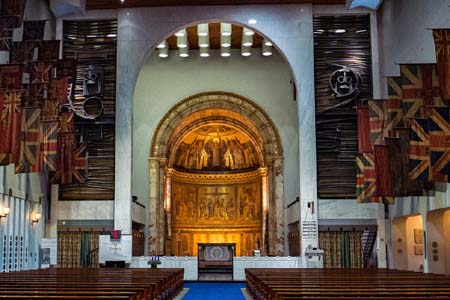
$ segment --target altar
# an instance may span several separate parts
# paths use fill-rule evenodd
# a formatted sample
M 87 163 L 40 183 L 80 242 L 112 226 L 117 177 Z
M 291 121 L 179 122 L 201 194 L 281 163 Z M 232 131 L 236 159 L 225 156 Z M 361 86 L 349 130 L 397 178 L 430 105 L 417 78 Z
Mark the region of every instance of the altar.
M 308 267 L 304 257 L 277 256 L 273 257 L 264 256 L 260 257 L 248 256 L 241 256 L 237 257 L 233 257 L 233 281 L 245 281 L 245 268 L 304 268 Z M 199 280 L 198 267 L 198 256 L 165 256 L 160 258 L 161 263 L 157 268 L 184 268 L 184 280 Z M 147 268 L 151 267 L 147 263 L 150 257 L 133 257 L 129 266 L 132 268 Z
M 198 275 L 200 280 L 208 278 L 208 276 L 213 275 L 219 275 L 228 276 L 232 281 L 233 277 L 233 259 L 235 255 L 236 243 L 198 243 Z

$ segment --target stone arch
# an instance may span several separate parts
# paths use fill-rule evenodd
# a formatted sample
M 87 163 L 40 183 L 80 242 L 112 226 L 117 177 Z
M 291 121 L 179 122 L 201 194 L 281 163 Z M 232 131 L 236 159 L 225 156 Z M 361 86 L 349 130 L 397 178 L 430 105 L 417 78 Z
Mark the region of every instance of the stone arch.
M 283 148 L 277 128 L 264 110 L 254 102 L 240 95 L 221 91 L 196 94 L 191 96 L 179 102 L 162 118 L 157 127 L 152 139 L 149 156 L 150 187 L 149 204 L 149 219 L 154 221 L 150 228 L 150 250 L 157 253 L 163 253 L 166 238 L 170 235 L 170 213 L 166 210 L 170 204 L 164 203 L 164 195 L 170 192 L 167 183 L 172 165 L 174 151 L 184 135 L 192 129 L 212 121 L 218 121 L 235 126 L 241 129 L 253 138 L 252 142 L 258 147 L 261 174 L 266 178 L 267 209 L 263 217 L 263 235 L 267 237 L 262 243 L 266 254 L 275 255 L 284 255 L 283 239 L 284 235 L 283 182 Z

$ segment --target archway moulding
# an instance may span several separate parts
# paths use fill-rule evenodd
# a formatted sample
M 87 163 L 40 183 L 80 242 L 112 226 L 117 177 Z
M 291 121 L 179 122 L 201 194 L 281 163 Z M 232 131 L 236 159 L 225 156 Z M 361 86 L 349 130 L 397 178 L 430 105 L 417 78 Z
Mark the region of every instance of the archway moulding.
M 237 127 L 250 137 L 252 142 L 259 150 L 261 168 L 256 173 L 263 178 L 267 190 L 264 191 L 264 203 L 265 208 L 261 226 L 267 233 L 263 234 L 262 249 L 264 254 L 277 255 L 284 255 L 284 211 L 283 206 L 284 200 L 283 181 L 283 149 L 280 136 L 276 127 L 266 112 L 254 102 L 240 95 L 221 91 L 213 92 L 199 93 L 182 100 L 166 113 L 157 126 L 152 139 L 149 158 L 149 207 L 150 233 L 149 248 L 151 252 L 163 254 L 165 249 L 170 249 L 172 244 L 170 229 L 171 212 L 166 208 L 170 206 L 171 173 L 173 158 L 178 145 L 187 133 L 209 123 L 219 123 Z

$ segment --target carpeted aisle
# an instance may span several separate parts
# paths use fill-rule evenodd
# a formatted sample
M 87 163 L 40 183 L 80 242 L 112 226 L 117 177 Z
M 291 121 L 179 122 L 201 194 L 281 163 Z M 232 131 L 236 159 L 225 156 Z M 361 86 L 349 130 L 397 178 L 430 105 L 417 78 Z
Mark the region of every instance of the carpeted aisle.
M 190 288 L 186 295 L 181 299 L 185 300 L 245 300 L 244 296 L 240 289 L 245 287 L 245 283 L 225 282 L 185 282 L 184 284 L 185 288 Z

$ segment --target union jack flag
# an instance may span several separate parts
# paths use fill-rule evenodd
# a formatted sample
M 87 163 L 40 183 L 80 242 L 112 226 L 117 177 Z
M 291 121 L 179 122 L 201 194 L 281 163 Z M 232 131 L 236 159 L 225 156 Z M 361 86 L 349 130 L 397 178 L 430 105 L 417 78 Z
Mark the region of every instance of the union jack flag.
M 51 62 L 39 61 L 33 64 L 32 75 L 32 83 L 36 84 L 38 83 L 42 84 L 46 84 L 49 83 L 50 79 L 52 76 L 53 63 Z
M 386 109 L 385 110 L 386 100 L 370 100 L 368 102 L 370 121 L 370 129 L 372 140 L 372 145 L 378 144 L 382 144 L 383 142 L 385 126 L 385 121 L 386 117 L 385 113 Z
M 427 108 L 433 106 L 440 106 L 444 104 L 440 96 L 439 82 L 435 65 L 427 64 L 421 65 L 401 65 L 400 69 L 402 77 L 402 104 L 404 120 L 404 126 L 409 127 L 411 118 L 427 118 Z
M 52 79 L 51 81 L 49 93 L 49 100 L 55 102 L 59 104 L 66 104 L 68 101 L 67 97 L 68 91 L 68 79 L 66 76 L 65 78 L 57 79 Z
M 363 161 L 364 159 L 362 155 L 358 155 L 355 159 L 356 165 L 356 194 L 357 202 L 360 203 L 365 203 L 364 184 L 364 163 Z
M 431 174 L 430 157 L 430 147 L 429 128 L 427 119 L 411 119 L 410 147 L 409 158 L 409 177 L 412 179 L 418 179 L 424 182 L 428 181 L 432 178 Z
M 87 170 L 87 165 L 88 161 L 87 154 L 88 154 L 87 149 L 87 144 L 83 144 L 85 143 L 79 145 L 77 149 L 74 151 L 72 167 L 72 183 L 82 183 L 86 182 Z
M 450 99 L 450 30 L 446 29 L 438 29 L 433 31 L 433 35 L 434 37 L 436 54 L 440 85 L 440 89 L 441 97 L 447 101 L 447 105 L 449 105 Z
M 429 121 L 430 155 L 432 174 L 432 181 L 443 182 L 449 182 L 450 174 L 450 108 L 446 107 L 435 107 L 430 110 Z
M 40 122 L 41 108 L 22 108 L 22 127 L 20 151 L 19 156 L 19 160 L 16 166 L 16 173 L 25 173 L 42 172 L 42 164 L 40 152 L 40 142 L 41 138 L 40 133 Z
M 8 156 L 8 162 L 6 162 L 6 156 L 3 154 L 2 165 L 17 162 L 20 146 L 21 122 L 22 114 L 20 109 L 21 99 L 21 92 L 0 92 L 0 153 L 6 154 L 7 153 L 11 153 Z
M 50 172 L 57 171 L 57 152 L 58 144 L 57 146 L 58 138 L 58 132 L 59 126 L 57 121 L 50 121 L 48 122 L 41 122 L 41 133 L 42 139 L 41 150 L 44 167 Z

